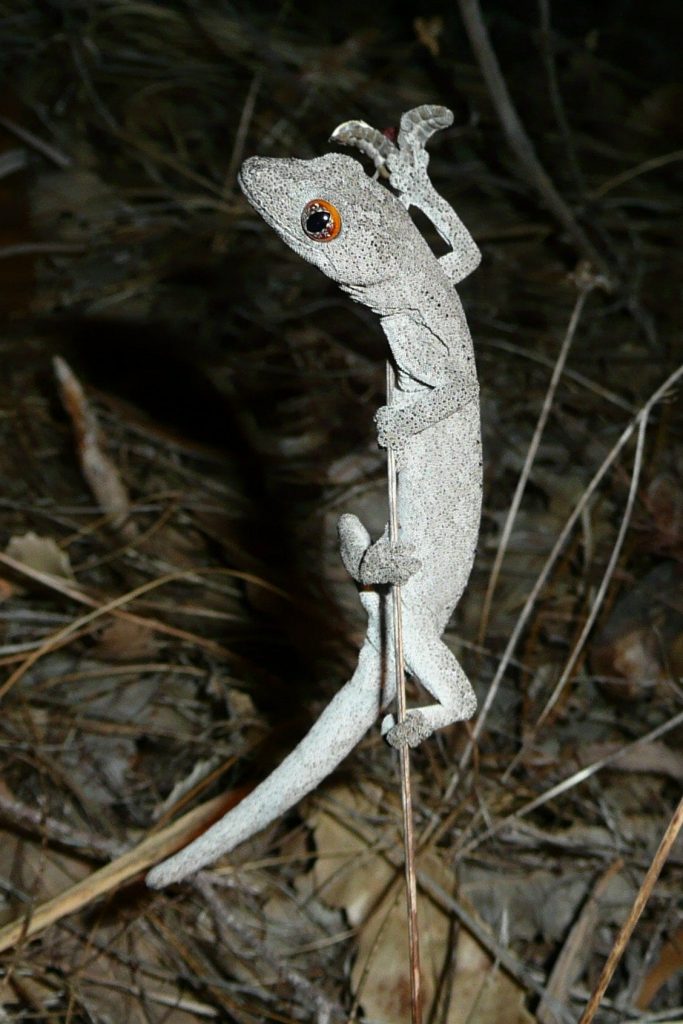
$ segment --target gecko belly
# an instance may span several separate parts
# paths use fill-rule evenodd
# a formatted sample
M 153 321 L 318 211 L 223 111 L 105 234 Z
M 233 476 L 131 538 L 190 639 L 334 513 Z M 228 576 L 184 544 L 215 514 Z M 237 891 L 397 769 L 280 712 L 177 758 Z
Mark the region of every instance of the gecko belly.
M 471 571 L 479 528 L 482 486 L 481 442 L 478 404 L 472 403 L 460 412 L 411 437 L 406 445 L 398 478 L 399 539 L 413 544 L 422 568 L 401 588 L 405 603 L 417 602 L 430 608 L 443 629 L 464 589 Z

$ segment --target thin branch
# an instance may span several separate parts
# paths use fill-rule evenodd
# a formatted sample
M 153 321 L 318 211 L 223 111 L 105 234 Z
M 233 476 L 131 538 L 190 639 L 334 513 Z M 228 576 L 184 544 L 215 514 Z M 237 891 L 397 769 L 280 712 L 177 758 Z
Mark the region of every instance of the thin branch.
M 683 160 L 683 148 L 669 153 L 647 160 L 609 179 L 589 194 L 594 199 L 600 198 L 619 186 L 639 176 Z
M 243 924 L 218 895 L 207 872 L 200 872 L 193 884 L 210 910 L 221 941 L 230 949 L 235 947 L 233 932 L 246 955 L 251 958 L 257 956 L 295 991 L 300 1002 L 309 1009 L 315 1006 L 316 1024 L 327 1024 L 336 1019 L 345 1019 L 346 1015 L 340 1006 L 333 1002 L 300 972 L 289 966 Z
M 546 70 L 549 94 L 558 126 L 564 142 L 568 168 L 574 180 L 575 187 L 580 195 L 585 194 L 585 181 L 582 173 L 559 85 L 555 59 L 555 50 L 550 15 L 550 5 L 549 0 L 538 0 L 541 29 L 541 54 Z
M 0 114 L 0 123 L 3 127 L 61 169 L 71 168 L 73 162 L 71 158 L 63 153 L 56 147 L 42 139 L 21 125 Z
M 84 856 L 102 857 L 108 859 L 117 856 L 123 852 L 123 846 L 118 841 L 98 836 L 75 829 L 38 809 L 25 804 L 0 791 L 0 819 L 5 821 L 18 828 L 25 830 L 50 844 L 55 843 L 74 849 Z
M 679 803 L 661 841 L 660 845 L 648 870 L 633 904 L 630 914 L 620 931 L 609 956 L 602 970 L 599 980 L 578 1024 L 588 1024 L 592 1021 L 624 951 L 661 872 L 683 824 L 683 797 Z

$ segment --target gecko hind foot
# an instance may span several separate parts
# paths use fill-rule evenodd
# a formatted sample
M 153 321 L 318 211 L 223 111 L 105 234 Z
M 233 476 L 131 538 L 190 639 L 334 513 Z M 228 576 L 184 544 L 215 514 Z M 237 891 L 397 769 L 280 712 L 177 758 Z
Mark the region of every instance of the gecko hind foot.
M 393 543 L 389 540 L 386 529 L 384 535 L 367 549 L 360 563 L 359 580 L 365 585 L 396 584 L 404 584 L 421 568 L 421 561 L 414 556 L 415 545 L 398 541 Z
M 432 729 L 424 716 L 419 709 L 411 709 L 402 722 L 396 723 L 394 716 L 390 714 L 386 715 L 381 724 L 381 733 L 384 739 L 395 749 L 400 749 L 406 746 L 415 748 L 432 734 Z
M 421 561 L 414 556 L 414 545 L 401 542 L 390 542 L 386 528 L 382 537 L 373 545 L 370 541 L 370 535 L 357 517 L 352 514 L 343 514 L 338 521 L 338 529 L 342 561 L 349 574 L 362 585 L 403 584 L 421 567 Z

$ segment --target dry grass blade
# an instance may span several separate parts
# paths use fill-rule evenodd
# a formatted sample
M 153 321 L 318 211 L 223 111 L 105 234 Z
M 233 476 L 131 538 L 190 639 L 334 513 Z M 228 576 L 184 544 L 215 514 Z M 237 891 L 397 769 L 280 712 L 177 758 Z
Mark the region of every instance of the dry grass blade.
M 670 853 L 683 824 L 683 797 L 679 803 L 661 841 L 660 845 L 641 885 L 628 918 L 622 927 L 602 971 L 593 993 L 580 1019 L 579 1024 L 590 1024 L 596 1013 L 613 975 Z
M 247 581 L 288 599 L 286 592 L 249 573 L 217 568 L 203 569 L 199 568 L 170 573 L 146 583 L 101 605 L 87 596 L 69 588 L 69 596 L 80 602 L 93 607 L 93 611 L 77 618 L 67 625 L 54 633 L 39 645 L 0 686 L 1 700 L 38 660 L 74 638 L 83 627 L 108 614 L 124 614 L 128 620 L 197 644 L 236 663 L 242 663 L 242 659 L 217 642 L 166 624 L 121 611 L 122 606 L 129 603 L 146 594 L 173 581 L 192 579 L 204 574 L 216 574 L 229 576 Z M 26 567 L 5 555 L 0 554 L 0 562 L 20 571 L 26 571 Z M 38 574 L 32 569 L 30 575 L 37 579 L 46 574 Z M 50 582 L 51 578 L 43 578 L 40 582 Z M 66 588 L 60 587 L 63 593 Z
M 683 710 L 661 725 L 619 750 L 615 751 L 572 774 L 525 804 L 515 812 L 504 817 L 475 838 L 464 844 L 459 851 L 460 858 L 473 851 L 488 839 L 500 833 L 509 825 L 575 788 L 609 766 L 616 763 L 624 753 L 642 744 L 650 743 L 683 725 Z
M 122 855 L 65 891 L 24 916 L 0 929 L 0 953 L 37 935 L 53 924 L 136 878 L 158 861 L 171 855 L 184 846 L 226 813 L 239 800 L 239 794 L 224 794 L 197 807 L 169 826 L 146 839 L 132 850 Z
M 648 422 L 648 415 L 643 415 L 639 424 L 630 485 L 625 508 L 621 520 L 617 536 L 604 573 L 591 607 L 578 638 L 556 685 L 537 721 L 536 730 L 545 721 L 555 705 L 574 668 L 588 636 L 594 625 L 615 570 L 631 520 L 641 476 L 645 438 Z
M 584 275 L 578 281 L 579 291 L 566 333 L 557 358 L 539 416 L 504 524 L 483 602 L 478 640 L 482 645 L 487 630 L 493 598 L 502 564 L 507 550 L 513 527 L 550 412 L 552 408 L 553 402 L 587 297 L 596 284 L 595 280 Z

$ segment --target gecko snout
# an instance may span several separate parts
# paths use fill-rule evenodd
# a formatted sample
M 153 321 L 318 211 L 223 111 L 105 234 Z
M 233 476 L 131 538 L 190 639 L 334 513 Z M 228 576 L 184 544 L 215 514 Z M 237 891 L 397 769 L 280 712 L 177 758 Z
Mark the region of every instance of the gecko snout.
M 237 176 L 238 182 L 244 193 L 248 196 L 250 195 L 255 183 L 260 176 L 263 162 L 263 158 L 255 157 L 250 157 L 243 162 Z

